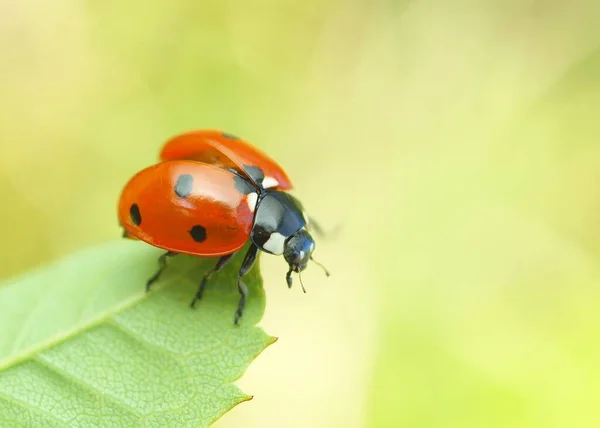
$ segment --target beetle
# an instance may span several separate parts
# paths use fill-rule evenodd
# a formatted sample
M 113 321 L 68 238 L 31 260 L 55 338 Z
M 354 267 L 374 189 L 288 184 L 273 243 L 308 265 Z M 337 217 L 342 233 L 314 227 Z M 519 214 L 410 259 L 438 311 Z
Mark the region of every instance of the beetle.
M 325 267 L 314 260 L 315 242 L 310 232 L 323 232 L 307 215 L 300 201 L 286 191 L 292 189 L 292 183 L 283 169 L 272 159 L 246 141 L 216 130 L 200 130 L 180 134 L 167 141 L 160 152 L 160 162 L 141 170 L 128 181 L 121 194 L 118 205 L 118 216 L 126 238 L 140 240 L 167 251 L 159 257 L 159 269 L 147 282 L 147 291 L 167 267 L 167 258 L 179 253 L 203 257 L 218 257 L 216 264 L 203 277 L 191 304 L 192 308 L 202 296 L 208 280 L 225 266 L 246 244 L 250 244 L 238 272 L 237 285 L 240 296 L 234 319 L 236 325 L 242 316 L 248 293 L 243 278 L 255 263 L 259 250 L 273 255 L 283 255 L 288 265 L 286 280 L 288 287 L 293 286 L 292 273 L 303 271 L 311 260 L 323 268 L 328 277 L 329 273 Z

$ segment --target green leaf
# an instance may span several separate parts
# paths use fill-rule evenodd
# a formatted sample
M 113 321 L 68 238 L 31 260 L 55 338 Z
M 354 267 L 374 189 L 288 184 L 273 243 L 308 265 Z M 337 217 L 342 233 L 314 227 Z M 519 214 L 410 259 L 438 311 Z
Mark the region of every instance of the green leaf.
M 257 264 L 245 278 L 250 294 L 239 327 L 232 324 L 239 297 L 236 286 L 237 270 L 241 261 L 238 256 L 209 282 L 204 296 L 193 311 L 189 303 L 204 272 L 215 264 L 215 259 L 202 259 L 180 255 L 169 259 L 169 266 L 151 293 L 144 293 L 145 281 L 157 270 L 157 259 L 162 251 L 139 242 L 122 240 L 81 252 L 57 263 L 0 286 L 0 426 L 20 427 L 111 426 L 207 426 L 237 404 L 250 398 L 231 383 L 241 376 L 253 359 L 274 340 L 254 325 L 263 317 L 265 298 Z

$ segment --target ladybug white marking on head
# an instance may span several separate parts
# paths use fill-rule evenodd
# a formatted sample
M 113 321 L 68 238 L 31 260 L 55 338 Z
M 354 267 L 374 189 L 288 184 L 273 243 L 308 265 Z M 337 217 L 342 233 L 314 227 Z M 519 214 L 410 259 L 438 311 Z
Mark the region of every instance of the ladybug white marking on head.
M 272 253 L 273 254 L 278 255 L 283 254 L 286 237 L 277 232 L 272 232 L 268 240 L 263 244 L 263 248 Z
M 279 184 L 278 180 L 275 179 L 275 178 L 267 176 L 265 176 L 262 182 L 262 184 L 265 189 L 269 188 L 273 188 L 278 186 Z
M 254 212 L 256 207 L 258 197 L 257 193 L 249 193 L 246 197 L 246 201 L 249 208 L 251 212 Z

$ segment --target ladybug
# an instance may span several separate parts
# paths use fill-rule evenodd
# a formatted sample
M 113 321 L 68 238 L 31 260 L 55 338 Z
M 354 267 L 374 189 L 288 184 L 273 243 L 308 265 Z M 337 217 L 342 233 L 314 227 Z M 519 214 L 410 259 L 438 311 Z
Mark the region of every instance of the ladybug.
M 240 297 L 234 320 L 237 325 L 243 313 L 248 291 L 243 279 L 255 262 L 259 250 L 276 255 L 283 255 L 289 267 L 286 276 L 287 285 L 291 288 L 293 271 L 300 275 L 310 260 L 322 267 L 328 277 L 330 273 L 312 257 L 316 245 L 310 231 L 322 234 L 320 227 L 308 217 L 301 203 L 286 191 L 292 189 L 292 183 L 283 169 L 272 159 L 249 143 L 229 134 L 214 130 L 200 130 L 182 134 L 168 140 L 160 152 L 160 162 L 140 171 L 131 178 L 122 191 L 118 206 L 118 216 L 126 238 L 140 240 L 167 251 L 159 257 L 159 269 L 147 282 L 147 291 L 166 269 L 168 257 L 183 254 L 204 257 L 218 257 L 215 266 L 203 276 L 190 307 L 201 299 L 208 280 L 225 266 L 237 252 L 250 242 L 238 273 L 237 285 Z

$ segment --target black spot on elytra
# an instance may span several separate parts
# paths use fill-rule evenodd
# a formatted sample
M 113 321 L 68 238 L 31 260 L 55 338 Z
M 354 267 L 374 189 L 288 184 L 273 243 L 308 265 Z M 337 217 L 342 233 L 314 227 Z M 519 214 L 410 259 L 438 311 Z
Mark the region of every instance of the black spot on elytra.
M 206 230 L 203 226 L 199 225 L 196 225 L 192 227 L 192 228 L 189 232 L 190 235 L 195 241 L 200 243 L 206 240 L 207 235 L 206 234 Z
M 176 183 L 174 187 L 174 190 L 177 195 L 182 198 L 186 198 L 192 192 L 193 188 L 193 176 L 188 174 L 181 174 L 178 178 Z
M 131 205 L 130 210 L 130 218 L 133 223 L 137 226 L 141 225 L 142 219 L 138 204 L 137 206 L 135 203 Z
M 244 194 L 245 195 L 247 195 L 251 193 L 256 192 L 256 190 L 248 180 L 241 176 L 240 176 L 238 172 L 233 170 L 234 176 L 234 184 L 237 190 Z
M 239 137 L 236 136 L 229 133 L 223 132 L 222 131 L 222 136 L 228 139 L 235 140 L 239 140 Z
M 262 183 L 265 177 L 263 172 L 262 169 L 256 166 L 246 165 L 243 166 L 243 167 L 246 173 L 257 183 L 262 186 Z

